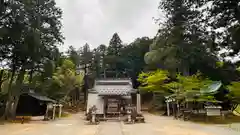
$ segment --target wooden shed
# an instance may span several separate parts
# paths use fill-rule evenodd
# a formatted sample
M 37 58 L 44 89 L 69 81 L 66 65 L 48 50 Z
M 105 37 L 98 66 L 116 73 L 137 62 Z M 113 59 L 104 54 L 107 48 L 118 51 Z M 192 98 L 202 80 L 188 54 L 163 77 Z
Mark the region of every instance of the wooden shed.
M 17 117 L 18 116 L 41 116 L 45 115 L 48 103 L 55 103 L 56 101 L 47 97 L 37 93 L 29 92 L 30 93 L 25 93 L 20 96 L 16 112 Z

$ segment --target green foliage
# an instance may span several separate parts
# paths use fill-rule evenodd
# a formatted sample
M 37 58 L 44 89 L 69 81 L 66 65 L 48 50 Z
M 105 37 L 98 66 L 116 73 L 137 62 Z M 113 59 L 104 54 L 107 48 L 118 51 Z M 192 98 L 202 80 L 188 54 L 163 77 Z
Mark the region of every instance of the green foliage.
M 239 72 L 240 72 L 240 68 L 239 66 L 236 70 Z
M 82 87 L 83 80 L 83 76 L 81 75 L 76 75 L 75 66 L 73 62 L 71 60 L 65 59 L 60 67 L 58 67 L 56 71 L 53 75 L 52 80 L 49 80 L 45 82 L 45 86 L 48 86 L 44 88 L 43 87 L 43 91 L 49 95 L 58 99 L 62 99 L 67 96 L 73 90 L 77 88 L 80 89 L 81 85 Z
M 205 94 L 201 94 L 200 91 L 208 86 L 213 81 L 203 76 L 207 76 L 213 80 L 220 80 L 227 84 L 232 81 L 231 85 L 227 86 L 230 91 L 229 97 L 236 102 L 239 101 L 240 93 L 238 89 L 240 85 L 236 80 L 239 80 L 240 68 L 236 68 L 234 64 L 226 62 L 220 62 L 217 55 L 220 48 L 226 48 L 233 51 L 228 53 L 224 56 L 234 55 L 238 54 L 240 49 L 240 42 L 239 38 L 240 32 L 240 21 L 239 17 L 240 13 L 237 9 L 239 8 L 239 0 L 193 0 L 189 1 L 179 0 L 161 0 L 159 8 L 165 13 L 166 21 L 161 23 L 161 28 L 153 39 L 146 37 L 138 38 L 128 45 L 123 45 L 121 39 L 117 33 L 114 33 L 108 47 L 104 44 L 92 50 L 88 44 L 86 44 L 77 50 L 71 46 L 67 52 L 67 56 L 63 56 L 56 47 L 63 42 L 63 37 L 61 31 L 61 23 L 62 13 L 61 9 L 56 6 L 55 0 L 30 0 L 18 1 L 6 1 L 0 8 L 0 61 L 7 61 L 7 66 L 9 70 L 2 70 L 0 76 L 1 92 L 6 93 L 11 93 L 11 86 L 16 85 L 17 91 L 24 84 L 41 91 L 46 94 L 57 99 L 65 99 L 72 90 L 81 87 L 83 82 L 83 75 L 76 75 L 76 69 L 80 66 L 88 70 L 90 74 L 88 77 L 92 79 L 96 77 L 100 77 L 103 73 L 106 75 L 107 70 L 116 71 L 117 77 L 131 77 L 137 85 L 136 76 L 141 84 L 140 89 L 149 91 L 160 92 L 167 95 L 174 94 L 180 98 L 185 98 L 203 101 L 215 101 L 214 95 Z M 203 9 L 209 1 L 212 6 L 209 8 Z M 223 32 L 215 32 L 219 28 L 225 28 Z M 195 10 L 201 8 L 204 10 Z M 206 28 L 212 28 L 207 31 Z M 147 72 L 151 69 L 152 72 Z M 196 94 L 198 98 L 195 98 Z
M 118 34 L 116 33 L 115 32 L 111 40 L 110 41 L 107 53 L 109 55 L 119 56 L 120 54 L 120 52 L 122 48 L 123 47 L 122 42 Z
M 240 14 L 239 10 L 235 10 L 239 8 L 239 0 L 206 0 L 204 1 L 198 1 L 198 3 L 203 4 L 201 5 L 211 2 L 211 7 L 213 8 L 206 9 L 209 13 L 205 20 L 204 19 L 205 23 L 208 23 L 209 27 L 213 27 L 212 31 L 219 28 L 227 28 L 222 32 L 220 32 L 216 34 L 213 32 L 213 36 L 221 38 L 221 42 L 217 43 L 216 47 L 221 47 L 231 49 L 233 50 L 231 52 L 227 52 L 226 56 L 233 56 L 238 54 L 240 49 L 239 44 L 240 44 L 239 40 L 240 30 L 240 20 L 238 16 L 240 15 Z M 214 17 L 215 21 L 208 21 L 212 19 L 213 19 Z
M 177 81 L 172 82 L 165 84 L 165 87 L 170 90 L 171 90 L 171 92 L 175 94 L 178 98 L 182 99 L 187 98 L 188 100 L 192 100 L 190 99 L 197 96 L 197 95 L 199 96 L 198 99 L 201 100 L 205 100 L 206 98 L 206 96 L 205 95 L 201 95 L 200 91 L 202 90 L 200 89 L 206 88 L 212 81 L 206 78 L 202 78 L 201 74 L 199 73 L 196 74 L 191 76 L 183 76 L 179 74 L 177 76 Z M 208 98 L 211 95 L 207 95 Z
M 222 62 L 218 61 L 216 64 L 218 68 L 219 67 L 220 68 L 224 66 L 224 62 Z
M 74 50 L 76 49 L 72 46 L 70 46 L 68 51 L 67 52 L 68 55 L 72 62 L 77 66 L 81 65 L 80 64 L 80 59 L 81 61 L 80 55 L 77 50 Z
M 0 59 L 7 62 L 6 66 L 10 68 L 11 76 L 8 77 L 7 84 L 4 83 L 4 89 L 8 87 L 9 102 L 13 102 L 17 104 L 19 96 L 24 85 L 31 85 L 34 74 L 39 73 L 45 72 L 44 65 L 49 61 L 55 61 L 56 57 L 55 56 L 58 49 L 57 46 L 63 42 L 63 37 L 61 31 L 61 23 L 62 13 L 61 9 L 57 7 L 55 1 L 43 0 L 28 0 L 22 1 L 16 0 L 18 1 L 5 1 L 4 0 L 5 4 L 1 3 L 0 14 L 0 47 Z M 42 77 L 51 77 L 51 73 L 50 75 Z M 17 98 L 10 98 L 13 96 Z M 16 85 L 13 88 L 12 85 Z M 31 87 L 34 88 L 35 86 Z
M 146 63 L 151 64 L 160 64 L 162 68 L 167 69 L 169 72 L 174 73 L 179 72 L 185 75 L 195 74 L 199 70 L 205 74 L 206 68 L 213 68 L 217 59 L 212 52 L 207 51 L 210 50 L 209 45 L 211 38 L 207 36 L 201 27 L 196 27 L 199 23 L 197 18 L 201 15 L 187 4 L 189 3 L 182 0 L 162 0 L 160 3 L 161 10 L 164 10 L 167 20 L 162 26 L 159 30 L 152 45 L 151 45 L 149 49 L 149 53 L 146 53 L 145 58 Z
M 9 80 L 7 80 L 3 82 L 1 88 L 1 92 L 5 94 L 8 92 L 9 82 Z
M 136 76 L 144 70 L 144 69 L 148 68 L 148 64 L 147 66 L 144 60 L 144 56 L 148 51 L 148 49 L 151 43 L 152 43 L 152 39 L 150 39 L 147 37 L 142 37 L 137 39 L 133 42 L 127 46 L 126 46 L 122 49 L 121 56 L 122 60 L 123 58 L 122 66 L 127 69 L 128 73 L 133 77 L 131 78 L 138 77 Z
M 200 90 L 207 87 L 213 82 L 207 78 L 203 78 L 201 74 L 199 73 L 196 74 L 191 76 L 183 76 L 180 74 L 178 74 L 176 80 L 174 81 L 169 78 L 169 74 L 167 71 L 161 70 L 157 70 L 157 71 L 145 73 L 141 73 L 138 80 L 142 85 L 139 89 L 144 90 L 158 92 L 162 93 L 166 95 L 174 95 L 175 98 L 180 99 L 196 100 L 203 101 L 215 101 L 215 97 L 213 95 L 207 94 L 208 95 L 201 94 Z
M 228 97 L 234 101 L 235 102 L 240 103 L 240 82 L 232 82 L 231 84 L 227 86 L 227 87 L 230 92 L 228 95 Z
M 157 71 L 145 73 L 143 72 L 139 75 L 138 80 L 142 85 L 140 88 L 140 89 L 150 91 L 160 92 L 164 92 L 165 88 L 164 85 L 164 81 L 168 80 L 169 79 L 168 76 L 168 72 L 163 70 L 157 70 Z

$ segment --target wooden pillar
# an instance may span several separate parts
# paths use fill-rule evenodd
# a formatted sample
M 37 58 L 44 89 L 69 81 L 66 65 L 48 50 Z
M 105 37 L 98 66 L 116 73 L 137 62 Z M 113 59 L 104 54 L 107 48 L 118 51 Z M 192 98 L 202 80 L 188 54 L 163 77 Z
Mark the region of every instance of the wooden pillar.
M 137 109 L 137 114 L 141 114 L 141 96 L 139 92 L 137 94 L 136 100 L 137 98 L 137 102 L 136 103 L 137 105 L 136 104 Z
M 48 116 L 49 106 L 47 103 L 46 111 L 44 116 L 44 120 L 48 120 Z
M 173 115 L 176 119 L 176 113 L 175 102 L 172 101 L 172 107 L 173 111 L 172 109 L 173 113 Z
M 53 107 L 53 119 L 52 117 L 53 121 L 55 118 L 56 106 L 56 104 L 54 104 Z
M 60 104 L 59 105 L 59 113 L 58 117 L 61 118 L 62 112 L 62 106 L 64 105 Z
M 169 101 L 168 100 L 166 101 L 167 107 L 167 116 L 170 116 L 170 110 Z
M 107 108 L 107 98 L 108 97 L 104 96 L 104 109 L 103 107 L 104 111 L 103 109 L 104 115 L 104 120 L 106 118 Z
M 177 119 L 180 112 L 180 107 L 178 99 L 176 102 L 177 112 Z

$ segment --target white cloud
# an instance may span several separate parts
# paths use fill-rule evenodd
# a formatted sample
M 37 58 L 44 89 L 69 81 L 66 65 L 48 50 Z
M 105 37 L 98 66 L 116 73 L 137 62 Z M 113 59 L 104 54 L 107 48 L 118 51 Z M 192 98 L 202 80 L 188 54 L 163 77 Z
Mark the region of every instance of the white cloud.
M 79 48 L 87 42 L 92 46 L 90 47 L 96 47 L 101 44 L 106 44 L 107 46 L 110 39 L 115 32 L 119 33 L 121 39 L 126 43 L 132 42 L 135 38 L 144 36 L 148 36 L 152 37 L 156 34 L 158 27 L 154 22 L 152 18 L 157 16 L 158 11 L 157 9 L 159 0 L 87 0 L 56 0 L 57 4 L 62 8 L 63 12 L 63 33 L 66 38 L 64 46 L 61 47 L 61 50 L 66 50 L 69 45 L 73 45 L 75 48 Z

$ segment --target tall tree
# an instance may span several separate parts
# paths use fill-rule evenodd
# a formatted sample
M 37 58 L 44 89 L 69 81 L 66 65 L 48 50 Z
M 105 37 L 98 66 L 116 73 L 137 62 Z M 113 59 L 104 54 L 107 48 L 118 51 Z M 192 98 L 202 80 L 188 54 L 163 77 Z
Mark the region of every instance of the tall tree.
M 122 60 L 120 56 L 121 55 L 121 51 L 123 47 L 122 42 L 118 34 L 116 33 L 115 32 L 111 40 L 110 41 L 109 45 L 107 49 L 107 55 L 105 59 L 105 61 L 107 65 L 108 75 L 112 77 L 117 77 L 123 70 L 118 67 L 122 64 Z
M 101 75 L 100 76 L 104 75 L 103 76 L 105 79 L 106 75 L 106 62 L 105 58 L 107 51 L 107 46 L 103 44 L 101 44 L 101 45 L 97 47 L 97 52 L 99 53 L 100 57 L 100 64 L 99 62 L 100 69 L 100 73 Z
M 154 43 L 150 46 L 150 52 L 146 54 L 146 58 L 145 59 L 147 63 L 155 63 L 158 67 L 170 70 L 172 73 L 176 72 L 180 72 L 185 75 L 188 75 L 196 72 L 200 69 L 195 65 L 200 65 L 204 62 L 207 67 L 214 67 L 217 59 L 214 52 L 207 51 L 210 49 L 209 44 L 211 44 L 212 38 L 205 34 L 203 29 L 200 25 L 200 21 L 195 19 L 195 17 L 200 17 L 199 11 L 193 8 L 187 1 L 181 0 L 170 0 L 172 1 L 164 0 L 160 1 L 160 8 L 165 11 L 167 19 L 166 23 L 165 23 L 163 28 L 160 29 L 158 34 L 156 35 Z M 191 66 L 191 71 L 189 70 Z M 201 61 L 198 60 L 201 59 Z
M 8 104 L 6 109 L 6 113 L 8 113 L 9 109 L 8 105 L 14 104 L 14 108 L 11 111 L 14 117 L 14 111 L 16 107 L 18 100 L 25 73 L 29 70 L 31 70 L 30 74 L 32 75 L 36 66 L 36 65 L 40 65 L 48 59 L 52 58 L 50 54 L 55 50 L 57 44 L 62 42 L 63 37 L 60 31 L 61 27 L 61 23 L 60 21 L 62 13 L 60 9 L 56 7 L 55 1 L 45 0 L 42 1 L 35 0 L 31 1 L 8 1 L 8 6 L 7 10 L 10 14 L 1 23 L 4 27 L 0 27 L 8 32 L 2 35 L 2 44 L 9 48 L 8 53 L 6 59 L 10 62 L 9 65 L 11 68 L 12 74 L 10 79 L 8 95 Z M 11 87 L 14 77 L 17 73 L 17 77 L 15 87 Z
M 79 66 L 80 64 L 80 55 L 76 49 L 72 46 L 70 46 L 67 52 L 68 55 L 72 61 L 76 66 Z
M 82 88 L 82 89 L 84 93 L 84 100 L 85 104 L 87 100 L 87 90 L 88 90 L 90 86 L 89 81 L 89 77 L 88 73 L 90 72 L 88 72 L 90 68 L 92 65 L 93 54 L 90 49 L 90 46 L 86 43 L 79 51 L 81 59 L 81 63 L 80 63 L 83 67 L 85 75 L 84 78 L 84 84 Z
M 93 49 L 93 58 L 92 62 L 91 71 L 96 71 L 94 73 L 96 74 L 94 76 L 98 78 L 100 77 L 102 62 L 101 64 L 102 60 L 101 56 L 102 56 L 98 49 Z
M 238 37 L 239 37 L 240 33 L 239 26 L 240 28 L 240 9 L 239 0 L 208 0 L 200 1 L 194 0 L 194 4 L 198 5 L 200 7 L 210 7 L 208 8 L 203 8 L 202 12 L 208 13 L 202 20 L 206 27 L 211 28 L 210 33 L 210 34 L 218 39 L 216 43 L 216 48 L 223 48 L 229 50 L 225 55 L 226 56 L 235 56 L 239 53 L 240 49 L 239 45 L 240 41 Z
M 110 40 L 108 49 L 107 54 L 110 55 L 119 56 L 120 54 L 120 52 L 123 46 L 122 43 L 122 41 L 117 33 L 114 33 L 111 40 Z
M 144 70 L 148 68 L 148 64 L 147 66 L 144 60 L 144 56 L 148 51 L 149 47 L 152 43 L 153 40 L 148 38 L 149 37 L 141 37 L 143 38 L 138 38 L 133 42 L 123 48 L 121 52 L 122 64 L 120 65 L 120 69 L 121 68 L 124 70 L 127 77 L 131 77 L 133 82 L 134 87 L 137 88 L 139 84 L 137 81 L 138 75 L 139 74 Z
M 80 64 L 85 66 L 89 64 L 91 64 L 93 56 L 93 55 L 90 49 L 90 46 L 86 43 L 85 45 L 78 50 L 81 58 L 80 59 L 81 64 L 80 62 Z

